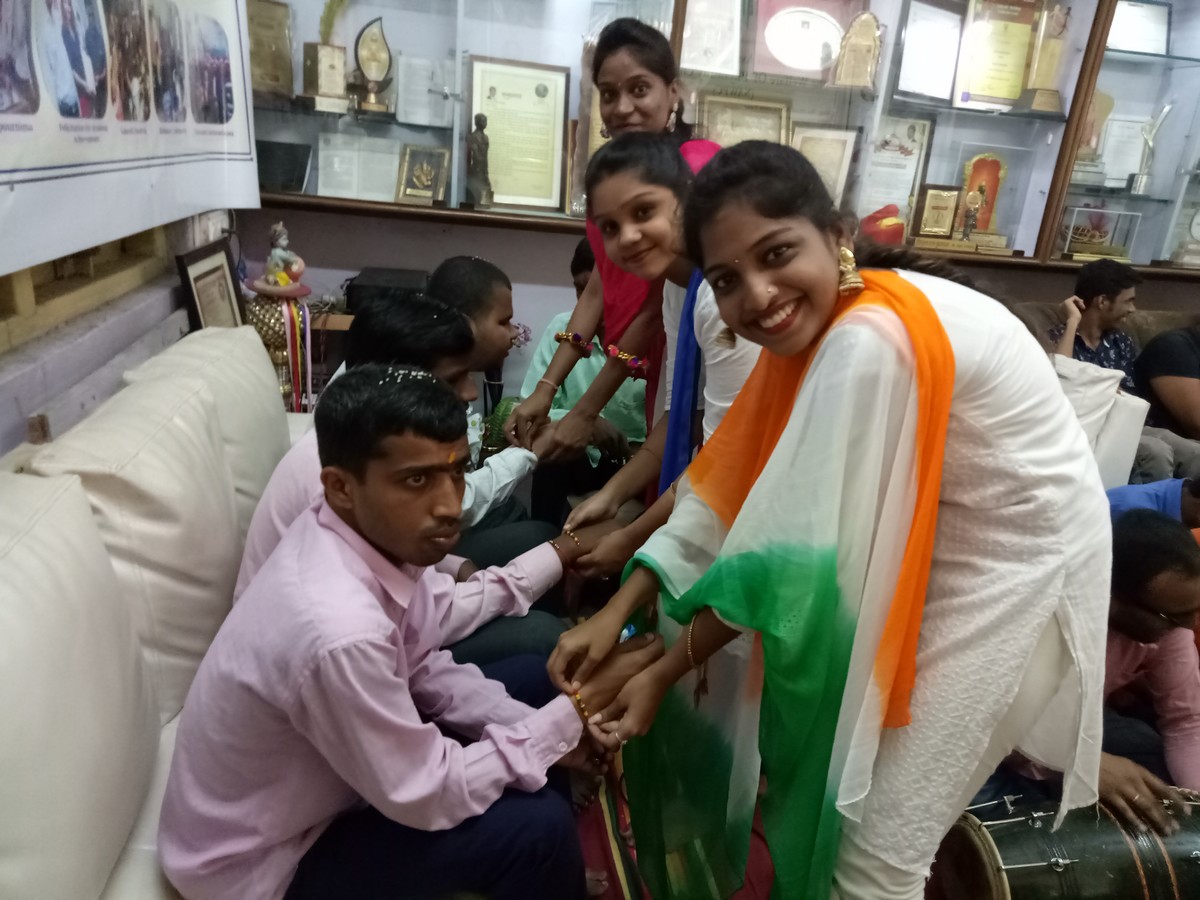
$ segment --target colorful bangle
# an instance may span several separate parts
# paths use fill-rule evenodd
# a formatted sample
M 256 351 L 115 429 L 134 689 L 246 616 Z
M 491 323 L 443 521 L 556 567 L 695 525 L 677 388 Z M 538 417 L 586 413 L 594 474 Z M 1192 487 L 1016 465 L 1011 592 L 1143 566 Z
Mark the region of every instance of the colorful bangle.
M 623 351 L 615 345 L 611 344 L 607 346 L 607 352 L 610 358 L 616 359 L 626 364 L 631 371 L 632 378 L 646 377 L 646 361 L 645 359 Z
M 591 348 L 591 343 L 582 335 L 576 332 L 571 332 L 563 331 L 555 334 L 555 340 L 559 343 L 568 343 L 582 352 L 584 356 L 590 356 Z

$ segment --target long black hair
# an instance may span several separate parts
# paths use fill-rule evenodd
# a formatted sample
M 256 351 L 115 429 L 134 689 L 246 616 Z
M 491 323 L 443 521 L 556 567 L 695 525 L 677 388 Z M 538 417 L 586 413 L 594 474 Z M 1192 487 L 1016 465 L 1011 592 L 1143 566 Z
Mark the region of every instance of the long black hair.
M 608 178 L 620 173 L 632 174 L 644 183 L 668 188 L 673 192 L 681 204 L 686 201 L 692 179 L 691 169 L 680 153 L 677 144 L 670 135 L 644 132 L 632 132 L 620 136 L 600 148 L 589 161 L 585 175 L 585 189 L 590 213 L 591 199 L 597 186 Z
M 635 18 L 625 17 L 614 20 L 606 25 L 598 36 L 592 66 L 593 85 L 597 82 L 604 62 L 615 53 L 625 50 L 641 65 L 669 85 L 678 80 L 678 71 L 673 51 L 667 38 L 655 28 Z M 676 126 L 673 134 L 677 142 L 690 140 L 693 134 L 693 126 L 683 121 L 683 102 L 681 98 L 676 108 Z
M 700 172 L 693 183 L 685 206 L 684 235 L 689 257 L 703 267 L 700 231 L 724 206 L 735 201 L 746 204 L 758 214 L 771 219 L 796 217 L 808 219 L 819 230 L 841 236 L 845 229 L 843 218 L 813 165 L 796 149 L 765 141 L 746 141 L 718 152 Z M 906 248 L 880 245 L 860 240 L 854 248 L 859 267 L 902 269 L 936 276 L 973 288 L 977 287 L 970 278 L 945 262 L 923 257 Z

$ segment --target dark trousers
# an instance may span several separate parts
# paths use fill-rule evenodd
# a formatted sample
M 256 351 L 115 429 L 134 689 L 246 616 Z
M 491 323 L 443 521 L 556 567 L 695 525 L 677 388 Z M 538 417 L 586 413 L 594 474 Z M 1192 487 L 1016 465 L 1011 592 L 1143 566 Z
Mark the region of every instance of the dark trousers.
M 478 523 L 464 531 L 454 550 L 455 555 L 467 558 L 480 568 L 507 565 L 520 555 L 556 537 L 561 533 L 559 528 L 544 522 L 530 520 L 526 511 L 517 500 L 511 498 L 489 511 Z M 565 606 L 560 582 L 549 590 L 537 602 L 534 608 L 558 616 L 565 614 Z
M 475 892 L 494 900 L 583 900 L 586 896 L 584 865 L 575 822 L 561 771 L 552 771 L 553 783 L 532 794 L 508 789 L 485 812 L 444 831 L 423 831 L 396 823 L 372 808 L 349 811 L 332 822 L 303 857 L 284 900 L 442 900 L 457 892 Z M 521 655 L 482 667 L 485 675 L 504 683 L 511 696 L 539 708 L 559 693 L 548 680 L 543 659 Z
M 1174 783 L 1165 764 L 1162 738 L 1150 721 L 1151 709 L 1136 709 L 1132 715 L 1119 712 L 1106 705 L 1103 710 L 1103 728 L 1102 749 L 1105 753 L 1130 759 L 1168 784 Z M 1019 796 L 1023 805 L 1061 799 L 1061 778 L 1045 781 L 1031 778 L 1002 763 L 971 802 L 973 806 L 1002 800 L 1003 796 Z M 986 820 L 1008 815 L 1002 802 L 974 813 L 980 818 Z
M 548 523 L 556 528 L 561 528 L 569 512 L 567 496 L 584 494 L 599 490 L 621 468 L 623 464 L 602 455 L 597 466 L 593 468 L 585 456 L 560 463 L 542 463 L 535 469 L 532 481 L 530 515 L 532 519 Z

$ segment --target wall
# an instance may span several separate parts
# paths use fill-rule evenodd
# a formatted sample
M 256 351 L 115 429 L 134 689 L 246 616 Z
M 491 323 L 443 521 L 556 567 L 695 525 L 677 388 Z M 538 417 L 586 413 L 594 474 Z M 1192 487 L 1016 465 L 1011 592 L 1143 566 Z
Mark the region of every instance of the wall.
M 420 222 L 330 214 L 256 210 L 239 212 L 237 218 L 244 254 L 253 274 L 260 269 L 268 248 L 266 237 L 270 223 L 283 219 L 290 230 L 291 247 L 303 257 L 310 268 L 304 279 L 318 293 L 335 292 L 343 281 L 365 266 L 385 266 L 431 270 L 444 258 L 460 254 L 484 257 L 502 267 L 514 282 L 515 319 L 530 325 L 536 341 L 550 318 L 573 307 L 574 297 L 570 282 L 569 263 L 577 236 L 460 226 L 443 226 Z M 1008 302 L 1064 299 L 1073 293 L 1075 273 L 1068 271 L 1014 269 L 1010 267 L 970 267 L 970 272 L 982 288 Z M 1138 292 L 1139 307 L 1149 309 L 1200 309 L 1200 282 L 1159 279 L 1142 284 Z M 505 369 L 506 394 L 516 394 L 528 364 L 528 350 L 513 352 Z
M 441 260 L 454 255 L 481 256 L 499 265 L 513 281 L 515 320 L 529 325 L 536 343 L 552 316 L 572 308 L 575 300 L 568 266 L 578 240 L 577 236 L 458 226 L 443 226 L 387 219 L 254 209 L 237 213 L 237 228 L 251 276 L 259 274 L 268 249 L 267 234 L 271 223 L 282 219 L 289 229 L 290 247 L 304 258 L 307 267 L 304 280 L 318 295 L 337 291 L 343 281 L 367 266 L 432 270 Z M 505 366 L 505 394 L 517 394 L 533 345 L 513 352 Z

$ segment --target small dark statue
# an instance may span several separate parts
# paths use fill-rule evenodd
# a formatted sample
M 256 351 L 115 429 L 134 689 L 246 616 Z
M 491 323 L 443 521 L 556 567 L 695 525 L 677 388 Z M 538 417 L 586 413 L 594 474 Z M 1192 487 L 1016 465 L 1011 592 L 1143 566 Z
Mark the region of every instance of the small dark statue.
M 481 208 L 491 206 L 493 193 L 488 170 L 488 157 L 490 141 L 485 130 L 488 123 L 486 115 L 479 113 L 474 116 L 475 129 L 467 140 L 467 201 Z

